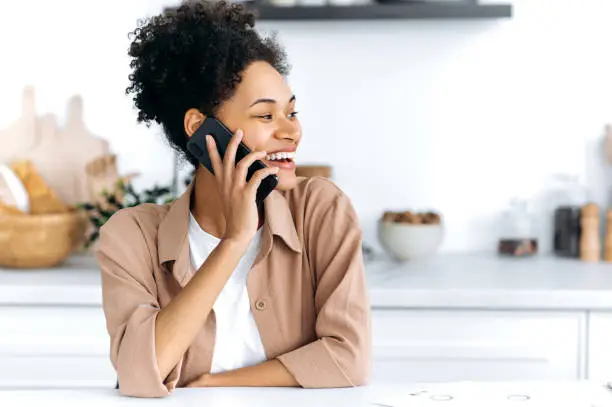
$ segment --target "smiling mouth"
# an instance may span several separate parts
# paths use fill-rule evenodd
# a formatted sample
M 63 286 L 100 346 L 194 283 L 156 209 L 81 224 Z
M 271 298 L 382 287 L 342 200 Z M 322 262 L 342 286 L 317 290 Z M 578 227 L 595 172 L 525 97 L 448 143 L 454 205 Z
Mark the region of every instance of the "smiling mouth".
M 277 153 L 273 153 L 266 156 L 265 159 L 268 161 L 275 161 L 286 162 L 293 161 L 295 157 L 295 152 L 281 152 Z
M 268 165 L 278 167 L 282 169 L 295 169 L 295 162 L 294 160 L 295 156 L 295 152 L 281 152 L 277 153 L 270 154 L 265 157 L 265 161 L 266 161 Z

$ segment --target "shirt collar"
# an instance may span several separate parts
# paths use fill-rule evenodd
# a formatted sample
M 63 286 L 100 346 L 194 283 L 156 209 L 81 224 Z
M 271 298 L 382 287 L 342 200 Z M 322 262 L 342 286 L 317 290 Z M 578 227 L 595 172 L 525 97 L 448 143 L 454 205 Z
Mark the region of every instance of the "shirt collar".
M 173 261 L 177 263 L 173 268 L 188 269 L 187 264 L 189 260 L 188 224 L 191 196 L 195 182 L 195 178 L 183 194 L 172 203 L 166 215 L 160 223 L 157 239 L 159 262 L 162 267 L 166 262 Z M 263 236 L 269 236 L 270 241 L 263 241 L 262 253 L 266 253 L 271 248 L 272 236 L 279 236 L 290 249 L 297 253 L 302 253 L 302 246 L 297 234 L 293 217 L 286 196 L 278 190 L 273 190 L 264 202 L 264 208 L 265 218 Z
M 290 249 L 297 253 L 302 253 L 302 245 L 298 237 L 293 216 L 286 197 L 283 193 L 274 189 L 264 201 L 265 218 L 264 229 L 268 226 L 271 235 L 279 236 Z

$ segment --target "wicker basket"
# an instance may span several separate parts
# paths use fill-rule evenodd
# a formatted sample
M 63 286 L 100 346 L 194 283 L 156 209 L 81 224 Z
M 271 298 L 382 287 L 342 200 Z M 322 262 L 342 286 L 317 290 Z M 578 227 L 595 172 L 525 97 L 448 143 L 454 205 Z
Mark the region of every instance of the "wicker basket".
M 19 268 L 45 268 L 60 265 L 69 257 L 83 232 L 84 224 L 82 215 L 77 212 L 70 212 L 58 214 L 30 215 L 0 215 L 0 267 Z

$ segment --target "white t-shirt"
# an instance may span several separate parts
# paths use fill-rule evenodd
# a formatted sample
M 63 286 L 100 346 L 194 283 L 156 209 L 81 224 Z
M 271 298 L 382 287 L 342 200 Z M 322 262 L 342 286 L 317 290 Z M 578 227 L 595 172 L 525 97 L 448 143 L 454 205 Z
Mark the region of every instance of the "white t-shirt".
M 216 336 L 212 362 L 211 373 L 217 373 L 257 364 L 266 360 L 265 351 L 252 312 L 246 284 L 248 273 L 260 249 L 261 237 L 261 228 L 255 236 L 248 249 L 222 290 L 213 307 L 216 319 Z M 191 262 L 195 270 L 199 268 L 218 244 L 220 240 L 204 231 L 190 212 L 188 232 Z

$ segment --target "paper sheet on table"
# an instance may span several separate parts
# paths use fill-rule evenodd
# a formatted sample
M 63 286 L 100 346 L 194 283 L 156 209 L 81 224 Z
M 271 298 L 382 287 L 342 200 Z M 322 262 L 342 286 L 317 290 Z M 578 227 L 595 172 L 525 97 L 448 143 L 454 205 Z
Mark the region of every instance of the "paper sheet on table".
M 612 407 L 612 393 L 602 385 L 589 382 L 527 383 L 509 383 L 457 382 L 457 383 L 421 385 L 417 387 L 408 385 L 400 394 L 396 388 L 385 392 L 382 388 L 371 401 L 373 406 L 386 407 L 418 407 L 422 406 L 477 407 L 518 407 L 522 406 L 529 407 Z

